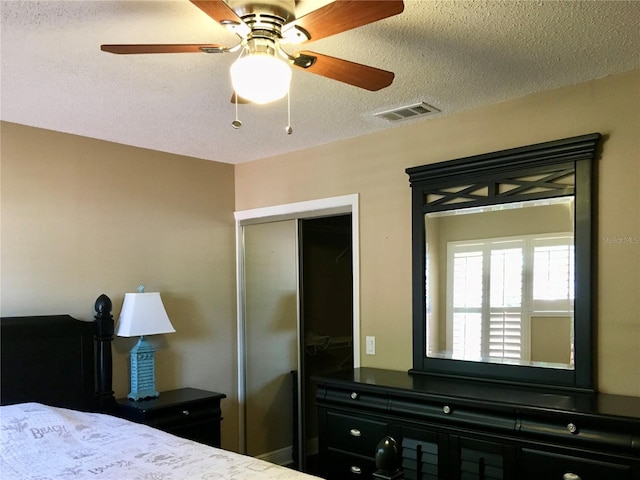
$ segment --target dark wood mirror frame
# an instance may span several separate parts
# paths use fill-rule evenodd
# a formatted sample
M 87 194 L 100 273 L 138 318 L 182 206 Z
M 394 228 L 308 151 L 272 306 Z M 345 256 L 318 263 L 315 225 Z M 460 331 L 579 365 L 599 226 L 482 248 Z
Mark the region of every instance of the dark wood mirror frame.
M 595 243 L 596 179 L 594 164 L 601 135 L 595 133 L 586 135 L 406 169 L 412 190 L 413 322 L 413 368 L 409 373 L 471 378 L 500 382 L 551 386 L 589 391 L 595 389 L 594 373 L 595 311 Z M 569 370 L 427 357 L 426 290 L 425 214 L 432 212 L 565 196 L 574 195 L 575 275 L 574 325 L 574 370 Z M 554 180 L 573 175 L 573 184 L 568 184 Z

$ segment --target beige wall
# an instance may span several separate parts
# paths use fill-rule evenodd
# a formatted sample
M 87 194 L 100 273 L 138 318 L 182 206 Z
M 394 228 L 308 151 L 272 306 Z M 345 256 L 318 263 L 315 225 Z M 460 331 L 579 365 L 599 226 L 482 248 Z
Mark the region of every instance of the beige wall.
M 410 192 L 404 168 L 594 132 L 606 135 L 599 167 L 599 224 L 597 236 L 599 282 L 597 303 L 598 320 L 597 363 L 599 387 L 604 392 L 640 395 L 640 243 L 640 118 L 640 71 L 634 71 L 449 116 L 443 116 L 365 136 L 259 161 L 238 165 L 236 169 L 236 209 L 241 210 L 353 193 L 360 193 L 361 315 L 361 344 L 366 335 L 377 336 L 376 356 L 362 355 L 361 365 L 403 370 L 411 367 L 411 299 Z
M 144 283 L 149 291 L 160 291 L 176 333 L 148 338 L 159 348 L 156 354 L 157 384 L 160 391 L 188 385 L 226 393 L 230 398 L 224 400 L 223 445 L 236 449 L 237 433 L 235 321 L 234 208 L 234 166 L 135 148 L 7 123 L 1 123 L 1 312 L 2 316 L 66 313 L 83 320 L 92 320 L 94 300 L 102 293 L 109 295 L 114 305 L 113 316 L 118 317 L 125 292 L 135 291 L 138 284 Z M 114 385 L 117 397 L 128 394 L 128 352 L 136 339 L 117 338 L 114 343 Z
M 561 364 L 571 364 L 573 349 L 571 348 L 573 323 L 571 318 L 567 317 L 531 317 L 531 362 L 547 362 Z

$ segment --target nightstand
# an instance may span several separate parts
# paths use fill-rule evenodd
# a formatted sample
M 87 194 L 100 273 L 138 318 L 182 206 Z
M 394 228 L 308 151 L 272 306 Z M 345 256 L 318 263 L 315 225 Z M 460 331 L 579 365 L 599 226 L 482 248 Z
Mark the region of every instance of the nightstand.
M 222 419 L 220 404 L 220 399 L 227 398 L 224 394 L 191 388 L 182 388 L 175 390 L 161 392 L 158 398 L 140 401 L 134 401 L 123 398 L 117 400 L 117 412 L 118 416 L 140 423 L 151 426 L 178 436 L 216 447 L 220 447 L 220 423 Z

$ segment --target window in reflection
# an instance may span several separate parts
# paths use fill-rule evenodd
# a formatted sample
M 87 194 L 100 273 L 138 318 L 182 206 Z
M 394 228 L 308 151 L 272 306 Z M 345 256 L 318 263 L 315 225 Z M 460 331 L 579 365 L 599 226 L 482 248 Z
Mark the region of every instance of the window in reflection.
M 538 327 L 537 323 L 555 323 L 560 329 L 551 325 L 552 331 L 566 335 L 561 352 L 554 352 L 560 363 L 573 364 L 571 328 L 563 328 L 562 323 L 571 326 L 573 314 L 574 273 L 573 235 L 569 233 L 551 233 L 551 234 L 452 242 L 447 244 L 447 298 L 446 302 L 447 322 L 447 348 L 453 359 L 474 360 L 489 359 L 501 361 L 529 362 L 541 356 L 549 360 L 548 354 L 538 351 L 545 346 L 532 344 L 532 329 Z

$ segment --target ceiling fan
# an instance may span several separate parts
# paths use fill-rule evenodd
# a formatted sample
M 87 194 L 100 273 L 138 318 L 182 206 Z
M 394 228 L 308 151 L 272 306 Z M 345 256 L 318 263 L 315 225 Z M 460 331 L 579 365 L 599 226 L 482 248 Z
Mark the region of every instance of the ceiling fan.
M 399 14 L 404 10 L 403 0 L 337 0 L 298 18 L 295 17 L 295 0 L 189 0 L 214 20 L 234 33 L 239 37 L 239 42 L 232 46 L 213 44 L 101 44 L 102 51 L 118 54 L 186 53 L 221 53 L 240 52 L 240 57 L 232 66 L 230 70 L 234 92 L 231 102 L 238 103 L 248 102 L 267 103 L 284 97 L 288 91 L 291 74 L 291 66 L 371 91 L 377 91 L 390 85 L 395 77 L 392 72 L 309 51 L 287 52 L 282 46 L 289 47 L 324 38 Z

